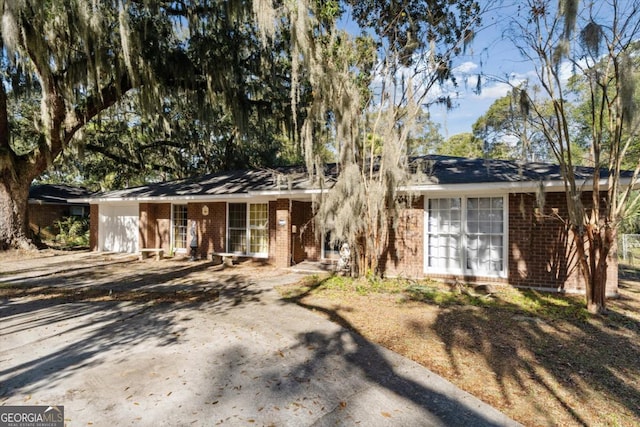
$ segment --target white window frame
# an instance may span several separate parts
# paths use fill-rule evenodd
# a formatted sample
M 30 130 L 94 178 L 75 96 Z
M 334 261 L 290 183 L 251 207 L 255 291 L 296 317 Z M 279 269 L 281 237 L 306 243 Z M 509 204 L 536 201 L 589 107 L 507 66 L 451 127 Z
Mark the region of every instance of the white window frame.
M 171 246 L 175 253 L 186 253 L 188 244 L 188 209 L 187 204 L 183 203 L 171 203 L 171 231 L 170 235 L 171 241 Z M 176 227 L 175 208 L 179 206 L 183 207 L 185 212 L 185 237 L 184 248 L 178 248 L 176 245 Z
M 247 229 L 248 233 L 247 238 L 247 246 L 250 256 L 267 257 L 269 248 L 269 207 L 268 203 L 247 203 Z M 266 214 L 263 225 L 254 225 L 251 220 L 251 206 L 263 206 Z M 257 236 L 258 232 L 264 233 L 265 243 L 264 251 L 258 252 L 252 252 L 252 240 L 254 232 Z
M 227 217 L 226 230 L 227 234 L 226 241 L 227 252 L 232 252 L 237 254 L 260 258 L 267 258 L 269 249 L 269 204 L 265 202 L 248 203 L 242 202 L 227 202 Z M 230 229 L 240 230 L 240 228 L 230 228 L 230 208 L 232 204 L 245 205 L 246 209 L 244 214 L 246 215 L 244 229 L 245 247 L 245 251 L 232 251 L 230 243 Z M 259 230 L 265 232 L 266 242 L 265 252 L 251 252 L 251 245 L 252 231 Z M 251 207 L 256 205 L 263 205 L 266 209 L 267 216 L 264 225 L 259 226 L 252 224 L 250 215 L 251 213 Z
M 508 237 L 509 225 L 508 220 L 509 216 L 508 207 L 508 202 L 509 198 L 507 194 L 481 193 L 483 194 L 458 194 L 445 193 L 441 194 L 435 194 L 431 197 L 424 196 L 424 273 L 439 274 L 506 278 L 508 275 Z M 502 227 L 502 269 L 499 271 L 469 269 L 467 260 L 468 236 L 471 234 L 477 235 L 479 233 L 472 233 L 467 229 L 468 209 L 468 200 L 476 198 L 502 198 Z M 458 233 L 458 244 L 457 251 L 460 262 L 460 268 L 452 268 L 435 266 L 430 268 L 429 263 L 429 239 L 430 235 L 451 234 L 449 233 L 430 233 L 429 228 L 429 201 L 436 199 L 454 199 L 459 198 L 461 203 L 460 214 L 460 229 Z M 496 234 L 500 233 L 487 233 L 487 235 Z

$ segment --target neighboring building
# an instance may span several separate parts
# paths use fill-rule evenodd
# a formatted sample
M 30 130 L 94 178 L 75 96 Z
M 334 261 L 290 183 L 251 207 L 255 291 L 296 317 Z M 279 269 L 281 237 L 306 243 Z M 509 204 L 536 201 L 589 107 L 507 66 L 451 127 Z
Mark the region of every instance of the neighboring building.
M 566 225 L 560 218 L 567 216 L 564 186 L 558 165 L 542 164 L 520 164 L 508 161 L 458 158 L 442 156 L 427 156 L 413 160 L 414 170 L 420 170 L 413 184 L 401 189 L 414 195 L 412 206 L 404 211 L 382 264 L 386 275 L 511 284 L 515 286 L 572 292 L 584 292 L 575 258 L 572 240 Z M 321 191 L 310 184 L 302 168 L 279 168 L 274 170 L 250 170 L 230 172 L 103 193 L 88 199 L 91 205 L 91 246 L 95 251 L 136 252 L 143 248 L 161 248 L 166 253 L 187 253 L 190 240 L 190 225 L 196 222 L 199 255 L 205 257 L 215 251 L 265 259 L 282 268 L 305 260 L 320 261 L 334 256 L 334 250 L 325 244 L 325 239 L 317 239 L 313 227 L 312 197 Z M 617 294 L 617 257 L 613 252 L 609 264 L 608 294 Z M 576 168 L 577 179 L 587 179 L 592 171 L 587 168 Z M 542 212 L 536 199 L 540 190 L 544 190 L 545 200 Z M 336 172 L 329 167 L 327 173 L 330 183 Z
M 31 186 L 29 194 L 28 205 L 28 209 L 29 227 L 35 234 L 43 238 L 48 239 L 55 237 L 59 231 L 56 225 L 57 221 L 67 217 L 73 216 L 81 218 L 86 218 L 89 214 L 89 203 L 85 201 L 68 201 L 72 199 L 76 200 L 90 197 L 92 193 L 83 188 L 60 184 L 43 184 Z

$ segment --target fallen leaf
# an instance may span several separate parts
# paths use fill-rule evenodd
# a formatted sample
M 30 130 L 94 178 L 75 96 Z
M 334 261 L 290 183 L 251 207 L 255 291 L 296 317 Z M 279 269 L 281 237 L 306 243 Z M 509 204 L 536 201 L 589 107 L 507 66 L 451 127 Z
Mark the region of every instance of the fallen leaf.
M 391 418 L 391 414 L 390 414 L 386 412 L 381 412 L 381 415 L 388 418 Z
M 340 408 L 342 409 L 346 407 L 347 405 L 347 403 L 343 401 L 342 400 L 339 404 Z

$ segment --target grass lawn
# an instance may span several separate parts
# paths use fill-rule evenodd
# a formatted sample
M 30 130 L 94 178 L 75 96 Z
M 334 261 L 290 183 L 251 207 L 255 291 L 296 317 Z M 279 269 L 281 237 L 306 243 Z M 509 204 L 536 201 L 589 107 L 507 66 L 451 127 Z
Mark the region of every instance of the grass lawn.
M 608 301 L 609 314 L 605 316 L 590 316 L 584 308 L 584 298 L 501 287 L 480 291 L 463 285 L 451 286 L 435 282 L 390 280 L 380 281 L 353 280 L 341 277 L 315 277 L 301 283 L 279 288 L 280 293 L 288 299 L 328 317 L 375 342 L 416 361 L 527 426 L 640 426 L 640 270 L 620 265 L 620 298 Z

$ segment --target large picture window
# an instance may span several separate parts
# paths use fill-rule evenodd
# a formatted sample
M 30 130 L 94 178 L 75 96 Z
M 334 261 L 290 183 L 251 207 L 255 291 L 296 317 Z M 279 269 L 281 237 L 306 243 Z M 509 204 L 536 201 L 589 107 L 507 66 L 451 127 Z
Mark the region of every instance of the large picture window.
M 504 197 L 469 197 L 433 198 L 427 200 L 425 237 L 426 243 L 425 265 L 427 270 L 442 273 L 499 276 L 504 274 L 505 266 L 504 256 L 505 240 L 505 216 Z
M 268 253 L 268 204 L 228 203 L 228 251 L 234 253 L 250 255 L 266 256 Z

